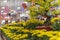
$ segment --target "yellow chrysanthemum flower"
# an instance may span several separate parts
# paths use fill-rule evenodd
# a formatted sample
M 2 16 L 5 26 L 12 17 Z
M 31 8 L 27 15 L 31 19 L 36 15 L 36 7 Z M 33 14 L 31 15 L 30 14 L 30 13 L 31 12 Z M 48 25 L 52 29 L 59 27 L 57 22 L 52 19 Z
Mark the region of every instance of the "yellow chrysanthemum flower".
M 60 18 L 52 18 L 51 21 L 51 23 L 53 23 L 58 20 L 59 22 Z

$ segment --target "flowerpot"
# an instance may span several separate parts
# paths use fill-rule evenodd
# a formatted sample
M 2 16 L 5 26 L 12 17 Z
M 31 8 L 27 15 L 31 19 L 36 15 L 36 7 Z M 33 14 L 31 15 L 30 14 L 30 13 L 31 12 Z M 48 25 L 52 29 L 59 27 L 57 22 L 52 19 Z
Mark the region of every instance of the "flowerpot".
M 40 29 L 40 30 L 44 29 L 48 31 L 53 30 L 49 27 L 51 26 L 37 26 L 36 29 Z

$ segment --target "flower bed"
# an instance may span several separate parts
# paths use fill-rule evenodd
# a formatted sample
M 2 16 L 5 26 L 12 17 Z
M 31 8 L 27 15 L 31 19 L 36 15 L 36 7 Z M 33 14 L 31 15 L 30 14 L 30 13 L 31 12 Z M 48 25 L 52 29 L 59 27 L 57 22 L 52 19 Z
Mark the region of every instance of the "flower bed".
M 60 18 L 57 17 L 58 14 L 60 14 L 60 10 L 56 10 L 55 8 L 59 5 L 60 5 L 60 1 L 59 1 L 55 3 L 54 4 L 54 0 L 47 0 L 49 1 L 45 0 L 40 0 L 42 1 L 38 0 L 39 1 L 35 0 L 36 1 L 32 0 L 28 0 L 30 1 L 26 0 L 27 1 L 31 3 L 30 7 L 26 9 L 30 10 L 30 15 L 29 13 L 30 17 L 28 20 L 27 20 L 16 23 L 8 24 L 5 25 L 1 28 L 0 29 L 6 38 L 6 40 L 60 40 Z M 23 6 L 24 6 L 24 5 L 23 4 Z M 32 5 L 32 6 L 31 7 L 31 5 Z M 56 14 L 57 14 L 57 15 L 56 16 Z M 54 18 L 54 16 L 55 16 L 55 17 Z M 47 28 L 47 26 L 48 26 L 48 27 Z
M 11 23 L 11 24 L 7 24 L 3 26 L 2 28 L 0 28 L 1 31 L 1 30 L 5 37 L 6 37 L 6 40 L 59 40 L 60 39 L 60 31 L 59 30 L 60 30 L 60 24 L 59 24 L 60 22 L 53 22 L 54 24 L 52 24 L 51 26 L 41 26 L 44 25 L 44 20 L 43 21 L 40 21 L 36 19 L 30 19 L 30 20 L 28 20 L 25 22 L 24 20 L 23 22 L 18 22 L 18 23 Z M 50 27 L 52 30 L 50 30 Z M 49 31 L 47 31 L 47 28 Z M 32 25 L 33 23 L 34 25 Z M 60 21 L 58 20 L 58 21 Z M 56 19 L 57 20 L 57 19 Z M 55 20 L 54 20 L 55 21 Z M 52 23 L 52 22 L 51 22 Z M 38 27 L 37 26 L 38 26 Z M 57 27 L 58 26 L 58 27 Z M 37 28 L 36 27 L 37 27 Z M 37 28 L 38 28 L 38 29 Z
M 60 31 L 52 31 L 40 30 L 30 30 L 19 27 L 7 27 L 9 28 L 4 29 L 6 28 L 1 28 L 2 32 L 4 33 L 7 40 L 36 40 L 34 39 L 39 40 L 60 40 Z
M 21 25 L 16 25 L 19 23 L 14 23 L 16 24 L 8 24 L 3 26 L 5 27 L 0 28 L 0 29 L 5 36 L 6 38 L 6 40 L 60 40 L 60 31 L 51 31 L 53 30 L 49 31 L 45 30 L 46 29 L 41 30 L 35 29 L 28 29 L 24 27 L 19 26 Z

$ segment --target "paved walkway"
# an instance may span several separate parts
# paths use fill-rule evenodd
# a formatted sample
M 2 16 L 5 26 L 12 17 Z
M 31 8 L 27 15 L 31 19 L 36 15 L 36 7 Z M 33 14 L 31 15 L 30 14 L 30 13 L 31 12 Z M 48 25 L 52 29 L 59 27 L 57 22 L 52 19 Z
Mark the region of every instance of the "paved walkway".
M 0 40 L 2 40 L 1 36 L 0 35 Z
M 1 30 L 0 33 L 0 40 L 2 40 L 1 35 Z
M 0 30 L 0 40 L 6 40 L 6 39 L 2 33 L 1 32 Z

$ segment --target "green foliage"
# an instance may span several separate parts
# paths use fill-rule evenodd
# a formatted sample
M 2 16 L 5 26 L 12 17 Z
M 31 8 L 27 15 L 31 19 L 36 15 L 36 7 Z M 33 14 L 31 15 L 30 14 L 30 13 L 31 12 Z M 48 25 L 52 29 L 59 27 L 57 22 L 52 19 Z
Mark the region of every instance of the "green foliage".
M 34 6 L 30 7 L 30 16 L 33 18 L 40 14 L 42 15 L 43 14 L 46 12 L 47 13 L 50 9 L 51 3 L 53 0 L 47 0 L 49 1 L 45 0 L 46 1 L 42 0 L 35 0 L 36 5 L 40 5 L 40 7 L 36 8 L 38 7 Z M 47 9 L 47 12 L 46 11 Z
M 54 22 L 52 26 L 53 31 L 54 30 L 58 30 L 59 32 L 60 28 L 60 22 Z
M 49 37 L 45 35 L 41 38 L 44 40 L 49 40 Z
M 46 13 L 47 15 L 50 10 L 52 14 L 60 14 L 55 10 L 51 11 L 50 8 L 52 7 L 56 8 L 55 7 L 60 5 L 60 0 L 57 0 L 57 3 L 56 0 L 35 0 L 35 3 L 37 4 L 34 6 L 31 6 L 30 9 L 30 14 L 28 14 L 32 17 L 30 18 L 35 18 L 36 16 L 40 14 L 41 15 Z M 35 6 L 37 5 L 38 5 L 40 6 L 38 8 Z M 26 0 L 29 1 L 32 3 L 32 0 Z
M 43 25 L 43 21 L 42 24 L 39 20 L 35 19 L 31 19 L 27 21 L 26 20 L 26 24 L 25 27 L 29 29 L 35 29 L 37 27 L 35 26 L 39 26 Z
M 32 6 L 34 7 L 30 7 L 30 14 L 28 14 L 32 17 L 38 16 L 37 15 L 36 10 L 37 10 L 36 6 Z
M 38 37 L 35 35 L 30 37 L 26 40 L 49 40 L 49 37 L 46 35 L 45 35 L 42 37 Z
M 24 1 L 30 2 L 33 0 L 26 0 Z

